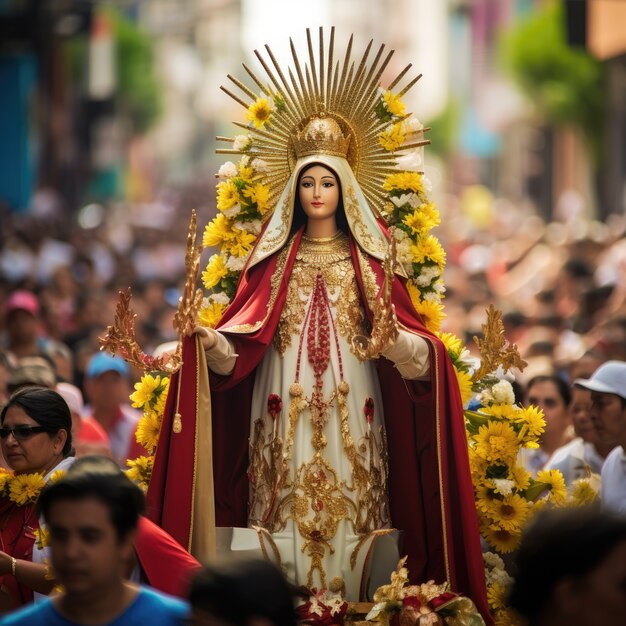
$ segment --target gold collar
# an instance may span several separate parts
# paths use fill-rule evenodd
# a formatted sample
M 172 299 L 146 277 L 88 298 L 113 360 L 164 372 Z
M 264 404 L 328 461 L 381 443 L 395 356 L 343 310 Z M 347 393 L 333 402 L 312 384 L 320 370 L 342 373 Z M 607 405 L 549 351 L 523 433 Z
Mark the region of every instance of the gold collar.
M 324 266 L 344 260 L 350 257 L 350 247 L 348 238 L 343 232 L 340 231 L 331 237 L 313 238 L 303 234 L 296 256 L 296 259 L 305 263 L 310 264 Z

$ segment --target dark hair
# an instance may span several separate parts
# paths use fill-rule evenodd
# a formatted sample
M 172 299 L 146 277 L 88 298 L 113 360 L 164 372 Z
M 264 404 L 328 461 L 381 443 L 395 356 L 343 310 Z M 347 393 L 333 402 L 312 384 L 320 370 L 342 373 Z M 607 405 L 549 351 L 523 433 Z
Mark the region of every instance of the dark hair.
M 238 559 L 220 566 L 206 566 L 195 575 L 192 581 L 189 594 L 189 599 L 192 606 L 237 626 L 245 626 L 252 617 L 265 617 L 276 626 L 296 626 L 296 614 L 294 608 L 294 595 L 291 587 L 287 582 L 279 569 L 266 560 L 242 560 Z
M 557 375 L 538 375 L 529 380 L 526 387 L 528 394 L 531 388 L 536 384 L 544 382 L 552 382 L 557 388 L 557 390 L 563 401 L 565 406 L 569 406 L 571 399 L 571 390 L 570 385 Z
M 55 483 L 47 485 L 42 491 L 37 504 L 38 514 L 42 515 L 47 523 L 50 510 L 53 503 L 63 500 L 78 501 L 91 498 L 101 501 L 109 510 L 111 523 L 115 528 L 118 539 L 122 541 L 129 533 L 137 527 L 139 517 L 145 510 L 145 498 L 143 493 L 110 458 L 99 456 L 85 456 L 76 460 L 64 477 Z
M 626 518 L 591 506 L 575 509 L 550 510 L 540 513 L 526 529 L 515 561 L 514 582 L 509 598 L 509 605 L 532 622 L 543 612 L 551 600 L 553 591 L 559 581 L 568 578 L 582 578 L 595 569 L 611 552 L 618 545 L 626 540 Z
M 12 394 L 0 413 L 0 424 L 4 423 L 8 409 L 14 406 L 20 407 L 26 414 L 34 420 L 52 436 L 62 430 L 66 430 L 67 436 L 62 452 L 64 458 L 74 454 L 72 443 L 72 420 L 69 408 L 63 397 L 54 390 L 43 387 L 29 386 L 21 389 Z
M 320 162 L 313 162 L 303 167 L 298 176 L 295 193 L 294 208 L 292 223 L 289 236 L 289 239 L 303 226 L 307 224 L 307 218 L 302 206 L 299 195 L 300 182 L 303 175 L 310 169 L 315 166 L 321 166 L 332 172 L 336 179 L 339 187 L 339 200 L 336 213 L 337 228 L 346 234 L 349 234 L 349 228 L 343 204 L 343 196 L 341 184 L 339 177 L 334 170 L 325 164 Z

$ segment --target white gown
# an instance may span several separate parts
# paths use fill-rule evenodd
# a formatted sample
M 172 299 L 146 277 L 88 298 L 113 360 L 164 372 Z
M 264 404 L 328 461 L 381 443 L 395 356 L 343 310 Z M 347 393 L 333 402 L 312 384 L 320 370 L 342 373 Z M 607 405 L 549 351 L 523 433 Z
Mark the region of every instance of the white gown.
M 333 238 L 311 239 L 303 236 L 289 281 L 287 297 L 275 338 L 257 369 L 252 401 L 249 478 L 250 482 L 249 525 L 257 530 L 264 554 L 280 564 L 291 581 L 308 587 L 342 589 L 348 598 L 356 600 L 363 596 L 363 569 L 376 538 L 389 534 L 389 510 L 387 492 L 387 457 L 382 400 L 374 361 L 361 361 L 350 348 L 353 336 L 368 334 L 347 237 L 341 233 Z M 428 351 L 422 338 L 406 333 L 394 347 L 392 360 L 402 363 L 401 374 L 423 375 L 428 369 Z M 207 353 L 209 366 L 216 371 L 217 355 Z M 318 354 L 317 375 L 312 362 Z

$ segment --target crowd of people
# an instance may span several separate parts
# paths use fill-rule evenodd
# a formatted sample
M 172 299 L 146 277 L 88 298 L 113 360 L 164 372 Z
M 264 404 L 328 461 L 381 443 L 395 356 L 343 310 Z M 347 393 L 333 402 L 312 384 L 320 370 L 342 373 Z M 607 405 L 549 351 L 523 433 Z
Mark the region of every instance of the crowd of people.
M 112 208 L 94 221 L 66 218 L 52 207 L 26 216 L 4 213 L 0 218 L 0 383 L 2 464 L 17 474 L 40 474 L 46 484 L 58 469 L 69 469 L 67 477 L 44 488 L 37 504 L 16 507 L 14 501 L 1 502 L 0 611 L 8 611 L 49 593 L 57 582 L 66 590 L 47 603 L 30 605 L 21 622 L 9 617 L 2 623 L 85 623 L 85 611 L 100 611 L 101 624 L 115 616 L 179 619 L 189 614 L 188 605 L 148 592 L 133 583 L 149 583 L 157 589 L 192 601 L 194 623 L 251 623 L 250 615 L 221 613 L 222 599 L 237 587 L 224 573 L 205 569 L 142 515 L 142 496 L 119 471 L 126 461 L 146 452 L 136 443 L 135 432 L 140 414 L 129 405 L 129 394 L 139 374 L 119 358 L 100 352 L 98 340 L 112 321 L 119 290 L 132 286 L 138 340 L 147 353 L 175 337 L 172 323 L 183 278 L 187 197 L 146 207 Z M 591 473 L 602 475 L 602 503 L 614 513 L 588 512 L 570 522 L 538 518 L 524 541 L 518 561 L 519 575 L 511 603 L 534 624 L 556 623 L 555 607 L 566 606 L 585 580 L 624 549 L 623 515 L 626 511 L 626 243 L 625 222 L 615 216 L 605 224 L 578 221 L 546 224 L 539 218 L 523 216 L 505 203 L 495 211 L 490 227 L 479 229 L 451 203 L 438 234 L 448 252 L 446 314 L 442 329 L 459 335 L 471 351 L 490 303 L 501 309 L 508 339 L 517 344 L 529 367 L 515 374 L 516 399 L 542 408 L 547 424 L 538 449 L 525 451 L 522 462 L 533 473 L 546 468 L 561 470 L 568 484 Z M 535 595 L 537 550 L 549 555 L 554 533 L 564 527 L 562 555 L 591 531 L 592 523 L 608 528 L 602 548 L 589 547 L 595 558 L 572 565 L 563 557 L 562 567 L 547 571 L 541 607 Z M 255 616 L 265 623 L 295 624 L 286 586 L 279 615 Z M 34 538 L 40 514 L 51 531 L 49 549 Z M 56 578 L 50 578 L 44 559 L 51 559 Z M 195 570 L 202 571 L 188 591 L 188 581 Z M 89 583 L 83 580 L 87 567 L 95 572 Z M 617 616 L 620 596 L 616 590 L 613 600 Z M 272 576 L 254 570 L 248 576 Z M 74 564 L 71 547 L 80 555 Z M 43 442 L 32 436 L 44 432 Z M 255 583 L 243 581 L 247 590 Z M 240 608 L 233 598 L 231 609 Z

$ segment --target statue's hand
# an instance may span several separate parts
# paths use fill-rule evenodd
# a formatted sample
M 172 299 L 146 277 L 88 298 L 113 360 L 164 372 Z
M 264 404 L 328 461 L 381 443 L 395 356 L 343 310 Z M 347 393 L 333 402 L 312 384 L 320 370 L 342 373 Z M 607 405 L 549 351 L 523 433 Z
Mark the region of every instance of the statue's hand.
M 378 358 L 382 354 L 391 346 L 394 344 L 398 336 L 398 323 L 394 305 L 388 300 L 381 297 L 373 308 L 372 332 L 370 338 L 360 335 L 353 337 L 352 342 L 353 349 L 359 358 L 366 360 Z
M 193 330 L 193 334 L 198 334 L 200 337 L 202 345 L 204 350 L 207 351 L 214 347 L 217 342 L 218 333 L 214 329 L 200 326 L 196 326 Z

